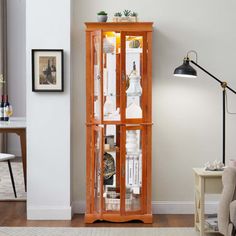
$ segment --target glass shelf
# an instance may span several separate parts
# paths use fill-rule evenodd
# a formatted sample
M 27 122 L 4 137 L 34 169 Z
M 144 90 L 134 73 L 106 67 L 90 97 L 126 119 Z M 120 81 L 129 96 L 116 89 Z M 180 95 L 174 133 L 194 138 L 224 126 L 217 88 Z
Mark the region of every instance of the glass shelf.
M 117 94 L 104 94 L 104 96 L 109 97 L 119 97 L 121 95 Z
M 140 94 L 130 95 L 127 94 L 126 96 L 129 97 L 141 97 L 141 95 Z
M 105 148 L 104 146 L 104 151 L 109 153 L 110 152 L 119 152 L 120 151 L 119 147 L 109 148 L 110 149 L 105 149 Z

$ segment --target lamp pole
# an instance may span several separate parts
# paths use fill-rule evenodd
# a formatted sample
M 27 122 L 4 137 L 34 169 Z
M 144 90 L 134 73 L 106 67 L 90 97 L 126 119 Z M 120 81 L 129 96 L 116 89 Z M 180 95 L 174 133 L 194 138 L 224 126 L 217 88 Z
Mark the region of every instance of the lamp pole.
M 189 58 L 187 58 L 187 60 L 196 66 L 207 74 L 214 79 L 219 83 L 220 83 L 221 87 L 223 88 L 222 92 L 223 100 L 223 143 L 222 147 L 223 151 L 223 156 L 222 160 L 224 165 L 225 163 L 225 156 L 226 138 L 226 134 L 225 136 L 226 130 L 226 118 L 225 120 L 226 114 L 226 88 L 228 89 L 235 94 L 236 94 L 236 91 L 227 85 L 227 83 L 217 78 L 205 69 L 199 65 L 194 61 L 193 60 L 189 60 Z
M 224 87 L 222 85 L 223 89 L 223 93 L 222 91 L 223 97 L 223 143 L 222 147 L 223 151 L 223 164 L 225 164 L 225 153 L 226 137 L 226 118 L 225 120 L 226 112 L 225 106 L 226 100 L 225 102 L 226 95 L 226 91 Z

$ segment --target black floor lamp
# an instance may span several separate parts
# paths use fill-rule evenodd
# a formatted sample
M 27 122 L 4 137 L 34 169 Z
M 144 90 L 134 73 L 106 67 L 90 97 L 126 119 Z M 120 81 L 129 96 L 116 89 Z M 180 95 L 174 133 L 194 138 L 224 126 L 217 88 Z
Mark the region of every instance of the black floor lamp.
M 197 72 L 190 64 L 190 62 L 199 68 L 211 77 L 220 84 L 222 88 L 223 104 L 223 157 L 222 159 L 224 165 L 225 163 L 225 144 L 226 140 L 225 135 L 226 131 L 225 127 L 225 123 L 226 105 L 226 88 L 228 89 L 235 94 L 236 94 L 236 91 L 229 87 L 226 82 L 220 80 L 206 70 L 204 68 L 197 64 L 197 52 L 192 50 L 188 52 L 186 57 L 184 58 L 183 63 L 181 66 L 177 67 L 174 71 L 174 76 L 179 77 L 197 78 Z M 189 56 L 190 53 L 194 53 L 196 57 L 196 62 L 190 59 Z

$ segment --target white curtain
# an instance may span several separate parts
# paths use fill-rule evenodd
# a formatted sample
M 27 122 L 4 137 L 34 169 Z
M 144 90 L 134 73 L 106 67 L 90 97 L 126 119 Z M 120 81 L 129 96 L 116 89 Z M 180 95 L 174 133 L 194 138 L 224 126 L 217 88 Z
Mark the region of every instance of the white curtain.
M 8 93 L 7 92 L 7 0 L 0 0 L 0 74 L 2 74 L 6 82 L 0 88 L 0 95 Z M 4 152 L 6 149 L 6 138 L 4 138 L 4 135 L 0 134 L 0 152 Z

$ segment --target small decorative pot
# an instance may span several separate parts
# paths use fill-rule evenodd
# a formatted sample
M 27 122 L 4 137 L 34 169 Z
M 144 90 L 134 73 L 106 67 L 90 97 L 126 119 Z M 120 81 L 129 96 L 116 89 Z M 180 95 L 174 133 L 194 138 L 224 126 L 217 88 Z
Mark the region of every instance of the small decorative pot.
M 122 17 L 121 20 L 123 22 L 130 22 L 130 17 Z
M 131 41 L 130 40 L 129 47 L 132 48 L 139 48 L 140 46 L 140 41 L 136 39 L 135 39 Z
M 97 21 L 100 22 L 106 22 L 108 18 L 107 15 L 97 15 Z
M 113 45 L 107 38 L 104 38 L 103 43 L 103 52 L 106 53 L 113 53 L 115 49 L 114 43 Z
M 131 16 L 129 17 L 131 22 L 137 22 L 138 20 L 137 16 Z
M 121 17 L 113 17 L 113 22 L 121 22 Z

